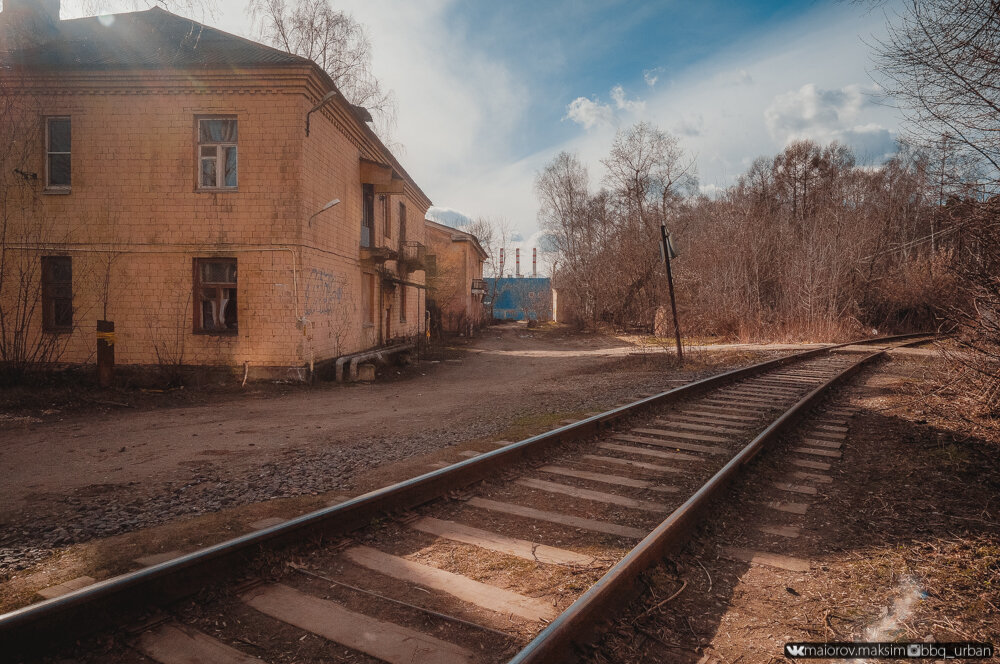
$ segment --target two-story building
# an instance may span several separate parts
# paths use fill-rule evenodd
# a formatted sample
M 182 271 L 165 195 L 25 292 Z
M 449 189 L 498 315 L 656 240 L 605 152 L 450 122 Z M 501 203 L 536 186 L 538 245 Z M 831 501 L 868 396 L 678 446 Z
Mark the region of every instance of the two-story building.
M 425 219 L 425 234 L 427 246 L 428 268 L 428 291 L 433 315 L 442 332 L 471 334 L 485 323 L 483 299 L 487 286 L 483 279 L 483 265 L 488 256 L 475 235 L 441 224 L 430 219 Z
M 0 121 L 17 130 L 4 132 L 0 200 L 4 223 L 8 270 L 0 285 L 0 300 L 8 313 L 28 306 L 27 342 L 48 344 L 50 361 L 81 363 L 94 361 L 97 320 L 114 321 L 116 362 L 141 365 L 165 363 L 246 367 L 253 376 L 297 374 L 319 362 L 422 334 L 425 320 L 424 215 L 431 202 L 366 123 L 367 110 L 349 104 L 322 69 L 311 61 L 221 31 L 160 9 L 60 21 L 58 0 L 5 0 L 0 30 Z M 12 264 L 38 288 L 26 289 L 11 280 Z

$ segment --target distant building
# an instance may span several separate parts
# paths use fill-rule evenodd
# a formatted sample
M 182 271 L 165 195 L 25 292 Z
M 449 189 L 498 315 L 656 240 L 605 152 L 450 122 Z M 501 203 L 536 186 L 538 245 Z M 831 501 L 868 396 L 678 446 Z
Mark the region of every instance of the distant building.
M 432 317 L 432 328 L 437 325 L 443 332 L 471 334 L 483 325 L 485 318 L 483 303 L 486 287 L 483 277 L 483 265 L 488 256 L 475 235 L 430 220 L 425 218 L 425 241 L 427 245 L 427 266 L 428 310 Z
M 0 120 L 11 143 L 0 146 L 0 186 L 5 186 L 4 226 L 18 241 L 17 256 L 30 289 L 20 289 L 8 279 L 0 293 L 3 307 L 29 306 L 26 335 L 60 350 L 50 359 L 74 363 L 93 362 L 97 319 L 114 320 L 116 360 L 126 365 L 167 363 L 247 367 L 251 375 L 299 374 L 310 364 L 416 337 L 425 330 L 424 217 L 431 202 L 368 125 L 368 112 L 345 101 L 326 72 L 313 62 L 158 9 L 60 21 L 58 0 L 6 0 L 0 16 L 0 91 L 14 111 Z
M 487 310 L 492 309 L 493 318 L 497 320 L 532 320 L 543 322 L 552 320 L 552 309 L 553 297 L 550 277 L 508 277 L 506 278 L 486 279 L 487 293 L 493 299 L 487 306 Z

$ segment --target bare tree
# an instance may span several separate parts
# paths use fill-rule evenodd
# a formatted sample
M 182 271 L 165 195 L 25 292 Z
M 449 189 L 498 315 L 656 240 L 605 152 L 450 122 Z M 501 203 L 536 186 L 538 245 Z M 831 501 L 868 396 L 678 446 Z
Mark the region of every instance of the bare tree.
M 397 106 L 394 92 L 384 89 L 372 71 L 372 47 L 365 28 L 348 13 L 334 8 L 328 0 L 250 0 L 250 13 L 259 36 L 276 47 L 314 61 L 330 75 L 337 87 L 349 102 L 368 109 L 375 120 L 375 129 L 384 142 L 390 144 L 396 121 Z
M 893 99 L 906 115 L 910 132 L 919 144 L 933 144 L 945 136 L 957 146 L 977 156 L 991 166 L 990 189 L 995 191 L 1000 183 L 1000 63 L 1000 13 L 994 0 L 907 0 L 904 9 L 890 22 L 888 38 L 876 43 L 876 63 L 887 95 Z
M 929 153 L 930 186 L 935 204 L 930 235 L 931 246 L 938 249 L 944 236 L 952 235 L 955 255 L 948 268 L 955 281 L 954 292 L 945 313 L 945 325 L 955 332 L 959 345 L 970 352 L 953 363 L 962 378 L 979 388 L 980 403 L 993 412 L 1000 406 L 1000 293 L 997 288 L 998 258 L 996 247 L 1000 245 L 1000 215 L 996 202 L 1000 187 L 1000 8 L 995 0 L 908 0 L 903 10 L 890 19 L 888 37 L 876 44 L 875 58 L 886 92 L 905 113 L 912 139 Z M 972 175 L 975 160 L 980 163 L 979 173 Z
M 463 229 L 467 232 L 476 236 L 487 255 L 484 265 L 483 277 L 490 280 L 489 297 L 490 305 L 489 316 L 492 321 L 495 301 L 500 294 L 499 289 L 500 280 L 503 276 L 512 248 L 513 229 L 510 220 L 504 217 L 487 216 L 476 218 Z
M 172 12 L 191 17 L 196 17 L 200 20 L 217 16 L 217 5 L 210 0 L 63 0 L 62 4 L 70 12 L 91 15 L 121 11 L 140 11 L 157 6 Z
M 12 94 L 7 82 L 0 81 L 0 381 L 10 384 L 22 380 L 27 373 L 40 365 L 57 360 L 65 348 L 69 334 L 46 334 L 42 332 L 42 270 L 39 247 L 52 239 L 52 231 L 37 210 L 39 171 L 35 148 L 39 139 L 40 104 L 26 95 Z

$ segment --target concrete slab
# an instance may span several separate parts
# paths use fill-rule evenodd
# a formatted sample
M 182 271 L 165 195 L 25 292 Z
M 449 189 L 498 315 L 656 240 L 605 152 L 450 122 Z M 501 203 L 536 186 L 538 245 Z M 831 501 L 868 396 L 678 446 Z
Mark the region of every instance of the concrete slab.
M 64 595 L 79 589 L 97 583 L 95 578 L 88 576 L 83 576 L 39 590 L 37 595 L 43 599 L 50 599 Z
M 807 512 L 809 505 L 804 503 L 778 502 L 769 502 L 766 506 L 776 510 L 792 514 L 803 515 Z
M 288 520 L 280 517 L 271 517 L 258 520 L 249 524 L 252 529 L 257 530 L 261 530 L 275 526 L 285 522 Z
M 702 410 L 684 410 L 680 412 L 685 414 L 721 420 L 729 420 L 747 422 L 755 422 L 761 418 L 757 416 L 725 413 L 713 412 Z
M 797 538 L 800 534 L 800 528 L 793 526 L 785 526 L 765 525 L 759 527 L 759 530 L 765 533 L 788 538 Z
M 720 433 L 727 434 L 737 434 L 743 430 L 739 428 L 733 428 L 731 424 L 728 426 L 725 424 L 701 422 L 688 420 L 682 417 L 672 417 L 668 420 L 656 420 L 656 424 L 668 426 L 672 429 L 677 429 Z
M 791 449 L 792 452 L 804 454 L 808 454 L 825 457 L 834 458 L 842 458 L 842 452 L 824 449 L 818 449 L 810 447 L 796 447 Z
M 283 584 L 273 584 L 252 590 L 241 597 L 244 602 L 258 611 L 303 630 L 392 664 L 408 664 L 425 661 L 449 664 L 469 664 L 475 660 L 472 651 L 423 633 L 348 610 L 335 602 L 308 595 Z M 217 663 L 212 659 L 197 660 L 199 664 Z
M 794 471 L 789 476 L 795 479 L 813 481 L 826 484 L 829 484 L 833 482 L 833 478 L 831 476 L 822 474 L 799 471 Z
M 669 422 L 673 423 L 682 422 L 707 426 L 711 427 L 729 434 L 736 434 L 744 432 L 751 426 L 748 423 L 737 421 L 721 419 L 708 416 L 694 415 L 680 413 L 670 415 Z
M 637 468 L 653 472 L 662 473 L 682 473 L 682 470 L 667 466 L 606 456 L 585 454 L 580 457 L 583 460 L 591 461 L 603 464 L 613 464 Z
M 813 427 L 809 431 L 808 435 L 812 437 L 819 438 L 826 440 L 841 442 L 845 440 L 847 436 L 846 433 L 833 432 L 829 431 L 824 431 L 817 427 Z
M 814 438 L 803 438 L 802 443 L 810 446 L 831 449 L 839 449 L 843 446 L 841 442 L 827 441 Z
M 543 472 L 597 482 L 636 488 L 648 488 L 654 484 L 647 480 L 639 479 L 580 470 L 560 466 L 549 465 L 538 468 L 538 470 Z
M 761 552 L 733 547 L 724 547 L 722 551 L 724 556 L 733 559 L 741 560 L 747 562 L 795 572 L 809 572 L 811 565 L 809 561 L 802 559 L 765 552 Z
M 639 500 L 613 494 L 585 489 L 563 484 L 528 478 L 523 478 L 516 481 L 520 485 L 539 490 L 566 495 L 576 498 L 617 505 L 631 509 L 659 513 L 665 513 L 669 511 L 668 507 L 662 504 Z
M 529 621 L 551 621 L 560 613 L 550 602 L 525 596 L 500 588 L 488 585 L 458 574 L 412 561 L 365 546 L 359 546 L 344 550 L 344 556 L 352 562 L 381 574 L 453 596 L 462 601 L 503 614 L 513 614 Z
M 185 552 L 178 550 L 174 550 L 145 556 L 135 559 L 134 562 L 144 567 L 149 567 L 163 563 L 181 557 Z
M 472 498 L 465 504 L 478 508 L 520 517 L 548 522 L 573 528 L 598 532 L 635 539 L 641 539 L 648 535 L 647 531 L 627 526 L 591 519 L 540 510 L 514 504 L 480 498 Z
M 815 487 L 811 486 L 794 484 L 782 482 L 777 482 L 772 485 L 777 489 L 789 492 L 811 495 L 815 495 L 819 492 Z
M 557 565 L 580 566 L 589 566 L 595 562 L 593 557 L 567 550 L 520 539 L 512 538 L 455 522 L 430 518 L 423 518 L 411 523 L 410 527 L 422 532 L 502 553 L 531 561 Z
M 723 448 L 715 446 L 708 446 L 676 440 L 669 440 L 665 438 L 654 438 L 647 436 L 638 436 L 626 434 L 617 434 L 612 436 L 613 439 L 628 442 L 638 443 L 673 449 L 677 449 L 708 454 L 723 455 L 729 454 L 729 452 Z M 648 429 L 634 429 L 633 431 L 639 432 L 652 431 Z
M 247 655 L 224 643 L 203 633 L 178 623 L 166 623 L 142 634 L 136 642 L 136 648 L 149 658 L 162 664 L 265 664 L 263 660 Z
M 728 442 L 728 438 L 724 436 L 712 435 L 700 433 L 694 433 L 672 429 L 652 428 L 632 428 L 633 432 L 658 436 L 667 437 L 706 442 L 717 442 L 721 443 Z M 657 420 L 657 424 L 669 424 L 665 421 Z M 713 448 L 717 450 L 722 448 Z
M 597 446 L 603 449 L 619 452 L 634 454 L 655 458 L 672 460 L 677 461 L 704 461 L 705 458 L 677 452 L 666 452 L 633 446 L 621 445 L 609 443 L 602 443 Z
M 481 456 L 482 452 L 471 450 L 466 450 L 459 453 L 459 456 L 470 458 Z
M 793 458 L 787 459 L 790 464 L 800 467 L 817 470 L 831 470 L 831 464 L 824 462 Z

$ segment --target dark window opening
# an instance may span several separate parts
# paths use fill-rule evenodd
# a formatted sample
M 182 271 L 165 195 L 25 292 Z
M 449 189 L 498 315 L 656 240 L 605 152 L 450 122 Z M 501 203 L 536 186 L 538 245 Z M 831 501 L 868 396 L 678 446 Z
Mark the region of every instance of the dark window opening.
M 42 257 L 42 293 L 43 329 L 47 332 L 67 332 L 72 330 L 73 324 L 72 289 L 72 260 L 70 256 Z
M 54 188 L 69 188 L 71 184 L 71 122 L 69 117 L 49 117 L 46 123 L 46 149 L 47 153 L 46 168 L 46 186 Z
M 194 270 L 194 332 L 217 334 L 236 334 L 238 330 L 237 317 L 237 262 L 235 258 L 195 259 Z
M 361 247 L 373 247 L 374 225 L 374 184 L 363 184 L 363 201 L 361 229 Z

